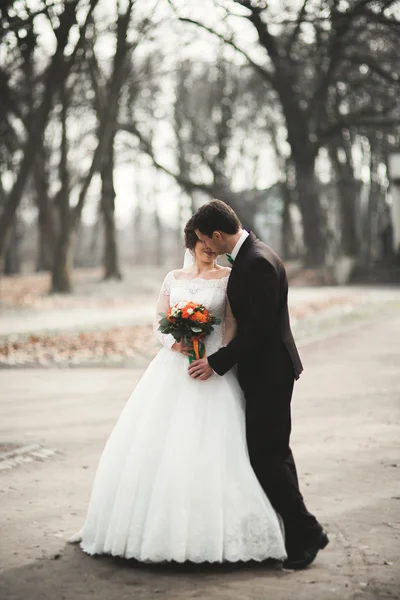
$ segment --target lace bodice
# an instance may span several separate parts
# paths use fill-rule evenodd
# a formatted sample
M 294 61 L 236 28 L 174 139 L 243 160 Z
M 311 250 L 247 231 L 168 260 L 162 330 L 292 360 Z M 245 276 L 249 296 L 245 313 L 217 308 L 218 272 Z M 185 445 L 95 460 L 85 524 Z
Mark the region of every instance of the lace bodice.
M 214 315 L 221 319 L 221 325 L 214 325 L 214 331 L 209 335 L 205 337 L 206 354 L 209 355 L 216 351 L 226 342 L 224 334 L 226 331 L 226 325 L 227 299 L 226 292 L 229 276 L 218 279 L 207 280 L 202 278 L 186 279 L 177 279 L 172 271 L 167 274 L 162 285 L 157 306 L 157 315 L 154 325 L 154 330 L 156 337 L 165 347 L 170 348 L 175 341 L 172 335 L 168 335 L 162 334 L 157 330 L 159 317 L 158 313 L 163 312 L 167 312 L 168 309 L 179 301 L 190 300 L 197 303 L 201 303 Z

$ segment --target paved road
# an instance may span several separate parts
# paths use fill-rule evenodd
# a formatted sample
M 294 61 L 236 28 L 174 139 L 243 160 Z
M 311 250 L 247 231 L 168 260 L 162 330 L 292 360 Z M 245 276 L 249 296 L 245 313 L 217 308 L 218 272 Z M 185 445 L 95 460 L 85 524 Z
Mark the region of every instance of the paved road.
M 302 353 L 306 369 L 295 389 L 293 447 L 299 468 L 303 492 L 311 510 L 317 514 L 330 532 L 331 543 L 311 568 L 303 572 L 274 571 L 264 565 L 187 567 L 152 567 L 106 557 L 90 558 L 64 542 L 82 523 L 95 466 L 106 437 L 127 397 L 140 376 L 141 370 L 112 369 L 52 370 L 7 370 L 0 372 L 0 442 L 38 443 L 61 452 L 41 461 L 37 460 L 0 472 L 0 599 L 5 600 L 121 600 L 125 599 L 208 600 L 347 600 L 354 599 L 377 600 L 400 597 L 400 401 L 400 317 L 392 317 L 304 347 Z

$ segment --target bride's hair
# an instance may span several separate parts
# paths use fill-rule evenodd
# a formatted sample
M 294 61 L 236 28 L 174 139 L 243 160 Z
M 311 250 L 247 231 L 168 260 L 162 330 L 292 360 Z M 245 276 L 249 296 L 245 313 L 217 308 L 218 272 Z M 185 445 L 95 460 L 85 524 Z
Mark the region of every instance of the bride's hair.
M 186 248 L 193 251 L 198 241 L 198 239 L 193 226 L 193 215 L 186 224 L 184 230 L 184 242 L 185 248 Z

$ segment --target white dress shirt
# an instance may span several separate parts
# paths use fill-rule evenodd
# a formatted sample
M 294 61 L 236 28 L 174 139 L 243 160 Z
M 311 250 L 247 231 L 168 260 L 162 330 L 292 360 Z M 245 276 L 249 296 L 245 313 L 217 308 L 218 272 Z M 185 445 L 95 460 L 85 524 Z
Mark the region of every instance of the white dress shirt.
M 243 230 L 241 235 L 234 248 L 231 253 L 230 253 L 233 260 L 235 260 L 238 254 L 240 249 L 245 241 L 249 235 L 249 231 Z

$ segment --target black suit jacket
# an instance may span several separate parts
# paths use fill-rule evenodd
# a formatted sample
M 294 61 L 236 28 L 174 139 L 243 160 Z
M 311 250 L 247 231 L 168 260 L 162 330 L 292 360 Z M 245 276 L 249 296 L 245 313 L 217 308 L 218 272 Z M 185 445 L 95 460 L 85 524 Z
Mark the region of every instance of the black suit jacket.
M 227 294 L 237 325 L 236 337 L 225 347 L 208 357 L 209 363 L 215 372 L 222 376 L 237 363 L 239 381 L 244 387 L 252 381 L 258 381 L 264 377 L 268 378 L 282 376 L 283 354 L 289 354 L 293 367 L 294 378 L 298 378 L 303 369 L 290 327 L 287 301 L 288 291 L 288 283 L 284 266 L 278 255 L 266 244 L 257 239 L 251 232 L 240 249 L 233 265 L 227 288 Z

